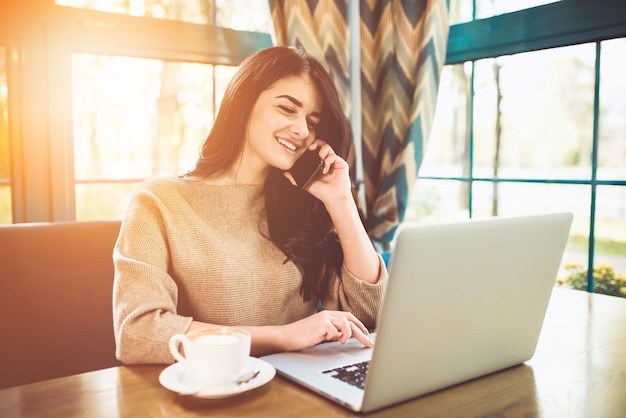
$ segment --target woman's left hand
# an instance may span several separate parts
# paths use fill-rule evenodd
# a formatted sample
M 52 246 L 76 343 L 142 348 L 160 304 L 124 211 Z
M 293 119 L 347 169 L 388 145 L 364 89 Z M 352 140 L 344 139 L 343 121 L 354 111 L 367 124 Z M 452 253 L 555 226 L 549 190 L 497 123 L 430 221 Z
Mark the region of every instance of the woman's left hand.
M 352 198 L 351 191 L 351 181 L 349 173 L 349 166 L 346 161 L 336 154 L 330 145 L 319 139 L 317 139 L 307 148 L 312 151 L 317 150 L 319 157 L 323 164 L 321 169 L 305 189 L 306 190 L 325 204 L 347 197 Z M 296 184 L 289 172 L 284 174 L 294 185 Z
M 369 283 L 376 283 L 380 277 L 381 267 L 379 257 L 376 253 L 369 236 L 363 225 L 352 190 L 352 185 L 349 173 L 349 166 L 346 161 L 336 154 L 330 145 L 317 138 L 308 148 L 313 151 L 317 150 L 319 156 L 323 163 L 323 168 L 313 179 L 305 189 L 323 203 L 329 214 L 342 247 L 345 267 L 359 279 Z M 286 172 L 285 176 L 295 185 L 296 183 L 290 173 Z

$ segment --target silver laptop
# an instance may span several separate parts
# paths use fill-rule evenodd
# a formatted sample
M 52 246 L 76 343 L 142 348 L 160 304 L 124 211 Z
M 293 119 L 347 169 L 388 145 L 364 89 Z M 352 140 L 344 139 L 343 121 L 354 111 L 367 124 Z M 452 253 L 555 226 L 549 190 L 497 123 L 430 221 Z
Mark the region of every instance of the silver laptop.
M 282 353 L 261 357 L 276 368 L 279 373 L 354 411 L 368 412 L 523 363 L 533 355 L 569 233 L 573 216 L 569 212 L 534 216 L 467 221 L 458 223 L 430 225 L 403 225 L 399 229 L 389 268 L 390 278 L 377 326 L 377 332 L 371 335 L 375 342 L 374 348 L 364 348 L 358 341 L 351 339 L 343 345 L 335 342 L 321 344 L 303 351 Z

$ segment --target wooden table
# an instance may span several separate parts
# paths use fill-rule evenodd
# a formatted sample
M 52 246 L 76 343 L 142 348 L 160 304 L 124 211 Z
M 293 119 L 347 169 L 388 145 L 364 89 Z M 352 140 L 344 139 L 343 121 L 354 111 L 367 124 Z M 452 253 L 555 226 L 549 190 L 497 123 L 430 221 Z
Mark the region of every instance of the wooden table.
M 418 416 L 469 417 L 475 416 L 514 417 L 626 417 L 626 299 L 557 288 L 554 292 L 535 356 L 525 364 L 366 415 L 370 417 L 414 417 Z M 276 377 L 266 385 L 233 398 L 218 400 L 207 400 L 181 396 L 162 387 L 157 379 L 164 366 L 135 366 L 112 368 L 0 390 L 0 417 L 193 417 L 200 416 L 223 417 L 339 417 L 358 416 L 280 377 Z

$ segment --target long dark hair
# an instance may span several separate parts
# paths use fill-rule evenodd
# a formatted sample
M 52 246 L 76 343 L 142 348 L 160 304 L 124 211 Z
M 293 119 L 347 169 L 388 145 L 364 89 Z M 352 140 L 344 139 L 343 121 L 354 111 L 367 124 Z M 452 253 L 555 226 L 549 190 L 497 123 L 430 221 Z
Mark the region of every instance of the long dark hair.
M 188 174 L 203 177 L 226 172 L 235 164 L 243 149 L 252 109 L 260 94 L 280 79 L 296 76 L 308 76 L 318 90 L 323 102 L 321 118 L 317 130 L 318 137 L 327 142 L 340 157 L 347 158 L 352 138 L 349 124 L 343 112 L 335 86 L 330 76 L 321 63 L 299 48 L 280 46 L 265 49 L 255 53 L 243 62 L 226 89 L 220 109 L 212 129 L 202 146 L 200 155 L 195 168 Z M 323 300 L 328 290 L 328 284 L 332 276 L 340 274 L 343 261 L 343 253 L 329 215 L 323 204 L 309 193 L 291 185 L 279 169 L 272 168 L 265 184 L 265 203 L 270 239 L 302 271 L 303 281 L 300 291 L 304 301 L 310 300 L 312 296 Z

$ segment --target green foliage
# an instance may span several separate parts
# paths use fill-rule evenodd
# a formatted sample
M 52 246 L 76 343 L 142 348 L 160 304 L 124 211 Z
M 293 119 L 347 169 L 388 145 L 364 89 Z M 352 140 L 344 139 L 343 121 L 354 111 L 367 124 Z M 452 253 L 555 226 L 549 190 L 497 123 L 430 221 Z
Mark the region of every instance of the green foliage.
M 622 239 L 616 239 L 606 238 L 596 235 L 595 240 L 595 249 L 597 253 L 604 255 L 614 255 L 622 257 L 626 254 L 626 240 Z M 571 234 L 568 243 L 568 249 L 584 252 L 587 252 L 589 243 L 589 235 L 583 235 Z M 604 229 L 609 231 L 614 230 L 620 230 L 624 228 L 624 225 L 615 223 L 617 224 L 607 224 L 602 226 Z
M 615 296 L 626 297 L 626 275 L 615 273 L 613 266 L 605 264 L 600 264 L 593 269 L 594 288 L 595 292 Z M 558 281 L 559 284 L 568 284 L 571 288 L 579 290 L 587 290 L 587 284 L 588 269 L 577 263 L 565 264 L 565 268 L 570 274 L 563 280 Z

